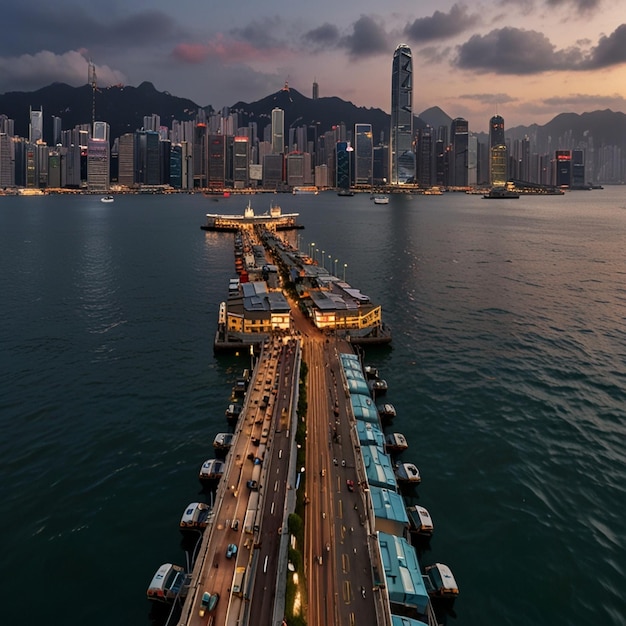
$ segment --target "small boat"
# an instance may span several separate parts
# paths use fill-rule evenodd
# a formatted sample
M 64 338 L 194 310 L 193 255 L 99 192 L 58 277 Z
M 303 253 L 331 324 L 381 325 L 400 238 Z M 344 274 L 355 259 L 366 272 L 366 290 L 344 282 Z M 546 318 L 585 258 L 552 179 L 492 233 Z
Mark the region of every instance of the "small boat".
M 100 201 L 104 203 L 110 203 L 114 202 L 114 197 L 111 195 L 108 195 L 101 197 Z
M 295 186 L 292 191 L 293 195 L 297 195 L 308 194 L 317 195 L 319 190 L 318 190 L 317 186 Z
M 238 404 L 232 403 L 228 405 L 228 406 L 225 412 L 226 417 L 229 422 L 236 422 L 240 415 L 242 410 L 242 406 Z
M 417 467 L 411 463 L 400 463 L 395 468 L 395 475 L 398 482 L 410 484 L 419 484 L 421 481 L 420 473 Z
M 374 380 L 379 378 L 379 372 L 377 368 L 370 366 L 365 366 L 364 368 L 364 372 L 366 379 L 370 380 Z
M 370 391 L 379 395 L 383 394 L 387 392 L 388 388 L 387 382 L 383 379 L 375 379 L 377 380 L 372 380 L 369 384 Z
M 400 433 L 390 433 L 385 436 L 385 447 L 388 452 L 402 452 L 408 448 L 408 442 L 404 435 Z
M 199 613 L 199 617 L 204 617 L 205 613 L 211 613 L 216 607 L 220 597 L 218 593 L 210 594 L 209 592 L 205 591 L 202 596 Z
M 172 603 L 179 597 L 186 595 L 187 588 L 186 586 L 187 576 L 182 567 L 169 563 L 165 563 L 159 567 L 151 581 L 147 590 L 147 598 L 155 602 Z
M 234 434 L 230 433 L 219 433 L 214 437 L 213 445 L 216 450 L 229 450 L 232 444 L 234 438 Z
M 225 463 L 223 461 L 218 459 L 210 459 L 205 461 L 201 467 L 199 474 L 199 478 L 201 483 L 218 480 L 223 476 Z
M 493 187 L 488 193 L 483 195 L 483 199 L 517 199 L 520 197 L 518 193 L 512 190 L 508 189 L 504 187 Z
M 378 411 L 380 417 L 390 419 L 396 417 L 396 410 L 394 406 L 390 403 L 386 403 L 377 407 Z
M 373 198 L 375 204 L 382 205 L 388 204 L 389 202 L 389 197 L 385 195 L 378 195 Z
M 411 505 L 406 508 L 410 526 L 410 531 L 415 534 L 430 537 L 434 531 L 434 525 L 431 517 L 428 511 L 424 507 L 417 505 Z
M 190 530 L 197 531 L 203 531 L 207 525 L 211 509 L 206 503 L 194 502 L 189 504 L 182 516 L 179 525 L 181 532 L 185 532 Z
M 425 580 L 427 583 L 427 592 L 431 597 L 446 598 L 456 598 L 459 593 L 458 586 L 450 569 L 448 566 L 440 563 L 436 563 L 425 568 L 426 575 Z
M 349 189 L 340 189 L 337 193 L 338 196 L 345 197 L 350 197 L 354 196 L 354 192 Z

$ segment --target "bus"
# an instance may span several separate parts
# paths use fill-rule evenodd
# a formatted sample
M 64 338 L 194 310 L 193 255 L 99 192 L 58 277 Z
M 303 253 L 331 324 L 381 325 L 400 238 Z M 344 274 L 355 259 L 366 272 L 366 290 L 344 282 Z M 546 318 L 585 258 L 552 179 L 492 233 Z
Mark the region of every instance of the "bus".
M 246 568 L 243 566 L 238 566 L 235 571 L 232 587 L 232 593 L 241 597 L 243 596 L 243 587 L 245 578 L 245 574 Z

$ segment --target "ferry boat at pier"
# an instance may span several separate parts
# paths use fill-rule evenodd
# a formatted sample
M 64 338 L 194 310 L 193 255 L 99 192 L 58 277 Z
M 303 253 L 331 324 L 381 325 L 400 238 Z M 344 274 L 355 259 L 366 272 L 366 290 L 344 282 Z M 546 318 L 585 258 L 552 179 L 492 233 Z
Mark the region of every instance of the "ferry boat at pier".
M 205 461 L 202 465 L 199 474 L 199 479 L 202 484 L 208 481 L 216 481 L 220 479 L 224 473 L 225 465 L 224 461 L 213 458 Z
M 269 229 L 278 231 L 283 230 L 301 229 L 303 227 L 297 223 L 298 213 L 283 214 L 281 210 L 280 206 L 271 204 L 269 212 L 259 215 L 255 215 L 254 211 L 249 202 L 244 211 L 243 215 L 232 215 L 210 214 L 206 215 L 207 220 L 205 225 L 200 226 L 202 230 L 228 232 L 237 232 L 245 227 L 251 228 L 256 225 L 263 225 Z
M 419 484 L 421 481 L 420 473 L 415 464 L 406 462 L 408 463 L 401 463 L 396 466 L 394 471 L 396 478 L 399 483 L 415 485 Z
M 179 525 L 181 532 L 185 533 L 189 531 L 202 531 L 206 528 L 211 510 L 207 504 L 199 502 L 193 502 L 187 506 L 181 518 Z
M 151 581 L 147 590 L 147 598 L 152 601 L 172 604 L 177 598 L 185 598 L 187 591 L 187 576 L 182 567 L 171 563 L 165 563 L 159 567 Z
M 410 532 L 419 535 L 431 537 L 434 531 L 434 523 L 427 509 L 418 505 L 411 505 L 406 508 L 410 526 Z
M 380 205 L 384 205 L 389 204 L 389 197 L 385 195 L 378 195 L 373 197 L 374 204 Z
M 396 410 L 393 404 L 389 403 L 385 403 L 377 407 L 379 415 L 382 419 L 391 419 L 396 417 Z
M 408 448 L 408 442 L 406 438 L 403 434 L 399 433 L 390 433 L 385 436 L 385 445 L 387 452 L 393 452 L 398 453 L 403 451 Z
M 234 434 L 230 433 L 218 433 L 215 437 L 213 443 L 214 448 L 219 451 L 228 451 L 232 444 L 234 438 Z

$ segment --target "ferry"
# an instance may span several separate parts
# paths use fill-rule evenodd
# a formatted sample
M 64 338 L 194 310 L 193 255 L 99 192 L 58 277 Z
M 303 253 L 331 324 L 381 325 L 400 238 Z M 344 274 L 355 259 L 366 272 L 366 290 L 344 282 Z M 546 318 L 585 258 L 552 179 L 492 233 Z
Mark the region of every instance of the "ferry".
M 100 201 L 104 203 L 110 203 L 114 202 L 114 197 L 111 195 L 108 195 L 101 197 Z
M 503 187 L 494 187 L 489 190 L 489 192 L 483 195 L 483 199 L 517 199 L 520 197 L 519 193 L 507 188 Z
M 373 197 L 374 204 L 380 205 L 384 205 L 389 204 L 389 197 L 385 195 L 379 195 Z
M 202 464 L 199 474 L 199 478 L 201 483 L 218 480 L 223 476 L 225 465 L 223 461 L 218 459 L 209 459 Z
M 225 451 L 229 450 L 232 444 L 234 438 L 234 434 L 230 433 L 219 433 L 214 437 L 213 445 L 216 450 L 221 450 Z
M 432 536 L 434 529 L 433 521 L 427 509 L 418 505 L 413 505 L 406 507 L 406 509 L 409 520 L 410 528 L 411 533 L 428 537 Z
M 400 433 L 390 433 L 385 436 L 385 447 L 388 452 L 402 452 L 408 448 L 408 442 L 404 435 Z
M 426 574 L 425 581 L 428 594 L 432 597 L 453 599 L 457 597 L 459 593 L 458 586 L 450 569 L 448 566 L 440 563 L 436 563 L 425 568 Z
M 237 421 L 242 410 L 242 406 L 238 404 L 232 403 L 228 405 L 228 406 L 225 412 L 226 417 L 229 422 L 235 422 Z
M 292 191 L 293 195 L 300 195 L 304 194 L 311 195 L 316 195 L 320 192 L 316 186 L 295 186 Z
M 172 603 L 178 598 L 186 596 L 187 588 L 186 589 L 187 576 L 182 567 L 169 563 L 165 563 L 159 567 L 148 587 L 147 592 L 147 598 L 155 602 Z
M 388 388 L 387 382 L 383 379 L 375 379 L 377 380 L 372 380 L 369 384 L 370 391 L 374 394 L 382 395 L 387 392 Z
M 207 504 L 199 502 L 193 502 L 186 507 L 179 524 L 180 530 L 184 533 L 188 531 L 203 531 L 207 525 L 211 509 Z
M 377 407 L 378 412 L 380 417 L 390 419 L 396 417 L 396 410 L 393 404 L 389 403 L 385 403 Z
M 411 463 L 400 463 L 395 468 L 395 475 L 398 482 L 408 484 L 419 484 L 421 481 L 420 473 L 417 467 Z

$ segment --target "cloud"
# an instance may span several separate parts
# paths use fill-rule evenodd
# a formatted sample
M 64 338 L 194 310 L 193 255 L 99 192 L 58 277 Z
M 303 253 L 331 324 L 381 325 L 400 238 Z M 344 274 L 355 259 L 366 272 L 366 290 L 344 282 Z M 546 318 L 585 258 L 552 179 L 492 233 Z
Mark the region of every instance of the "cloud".
M 477 14 L 472 15 L 468 14 L 467 9 L 464 5 L 456 4 L 451 7 L 449 14 L 443 13 L 439 11 L 435 11 L 431 17 L 418 18 L 406 26 L 404 31 L 406 36 L 413 42 L 418 43 L 426 42 L 444 39 L 452 37 L 461 33 L 478 23 L 480 19 Z
M 74 86 L 79 86 L 87 83 L 88 75 L 88 64 L 82 51 L 72 50 L 59 55 L 49 51 L 42 51 L 33 55 L 25 54 L 18 57 L 8 57 L 0 58 L 0 93 L 8 89 L 29 91 L 53 82 L 62 82 Z M 96 66 L 97 81 L 99 85 L 106 86 L 126 82 L 124 74 L 105 65 Z
M 579 48 L 558 51 L 545 35 L 536 31 L 508 27 L 500 29 L 496 29 L 485 35 L 474 35 L 465 43 L 458 47 L 455 63 L 460 69 L 471 69 L 481 72 L 493 72 L 501 74 L 526 75 L 555 70 L 575 69 L 580 66 L 584 56 Z
M 311 44 L 315 51 L 320 51 L 324 49 L 336 47 L 340 39 L 339 29 L 333 24 L 326 23 L 318 27 L 307 32 L 303 36 L 304 40 Z
M 204 43 L 180 43 L 172 50 L 172 58 L 184 64 L 199 64 L 204 62 L 217 60 L 226 65 L 232 65 L 242 63 L 250 63 L 258 61 L 266 61 L 283 57 L 286 51 L 285 47 L 267 48 L 256 48 L 249 41 L 225 38 L 222 34 L 218 34 L 211 41 Z
M 474 35 L 468 41 L 457 48 L 457 54 L 454 64 L 461 69 L 471 69 L 481 72 L 492 72 L 500 74 L 525 75 L 536 74 L 551 71 L 584 71 L 610 67 L 626 63 L 626 24 L 622 24 L 610 35 L 601 37 L 597 45 L 587 51 L 582 46 L 589 42 L 579 41 L 578 45 L 559 51 L 544 34 L 538 32 L 508 27 L 494 30 L 485 35 Z
M 611 35 L 601 37 L 596 47 L 592 49 L 584 69 L 596 69 L 621 64 L 626 62 L 626 24 L 621 24 Z
M 345 48 L 351 57 L 364 57 L 387 53 L 390 51 L 390 47 L 385 30 L 372 18 L 368 16 L 361 16 L 353 25 L 353 31 L 351 35 L 343 37 L 340 43 L 341 47 Z
M 602 0 L 545 0 L 546 5 L 551 8 L 558 7 L 563 7 L 576 10 L 578 13 L 583 14 L 591 13 L 600 7 Z
M 604 0 L 500 0 L 500 4 L 505 5 L 511 5 L 520 10 L 524 14 L 537 13 L 543 6 L 551 11 L 557 8 L 563 8 L 565 12 L 572 14 L 573 11 L 579 16 L 584 16 L 598 10 L 601 6 Z
M 488 104 L 492 105 L 497 104 L 505 104 L 517 102 L 518 99 L 507 94 L 501 93 L 478 93 L 476 94 L 460 94 L 458 97 L 459 100 L 469 100 L 478 102 L 482 104 Z
M 604 94 L 584 94 L 576 93 L 565 96 L 558 96 L 550 98 L 546 98 L 542 101 L 548 106 L 562 109 L 574 107 L 589 107 L 595 110 L 602 108 L 610 108 L 616 110 L 623 110 L 626 106 L 626 98 L 619 94 L 614 94 L 610 95 Z

